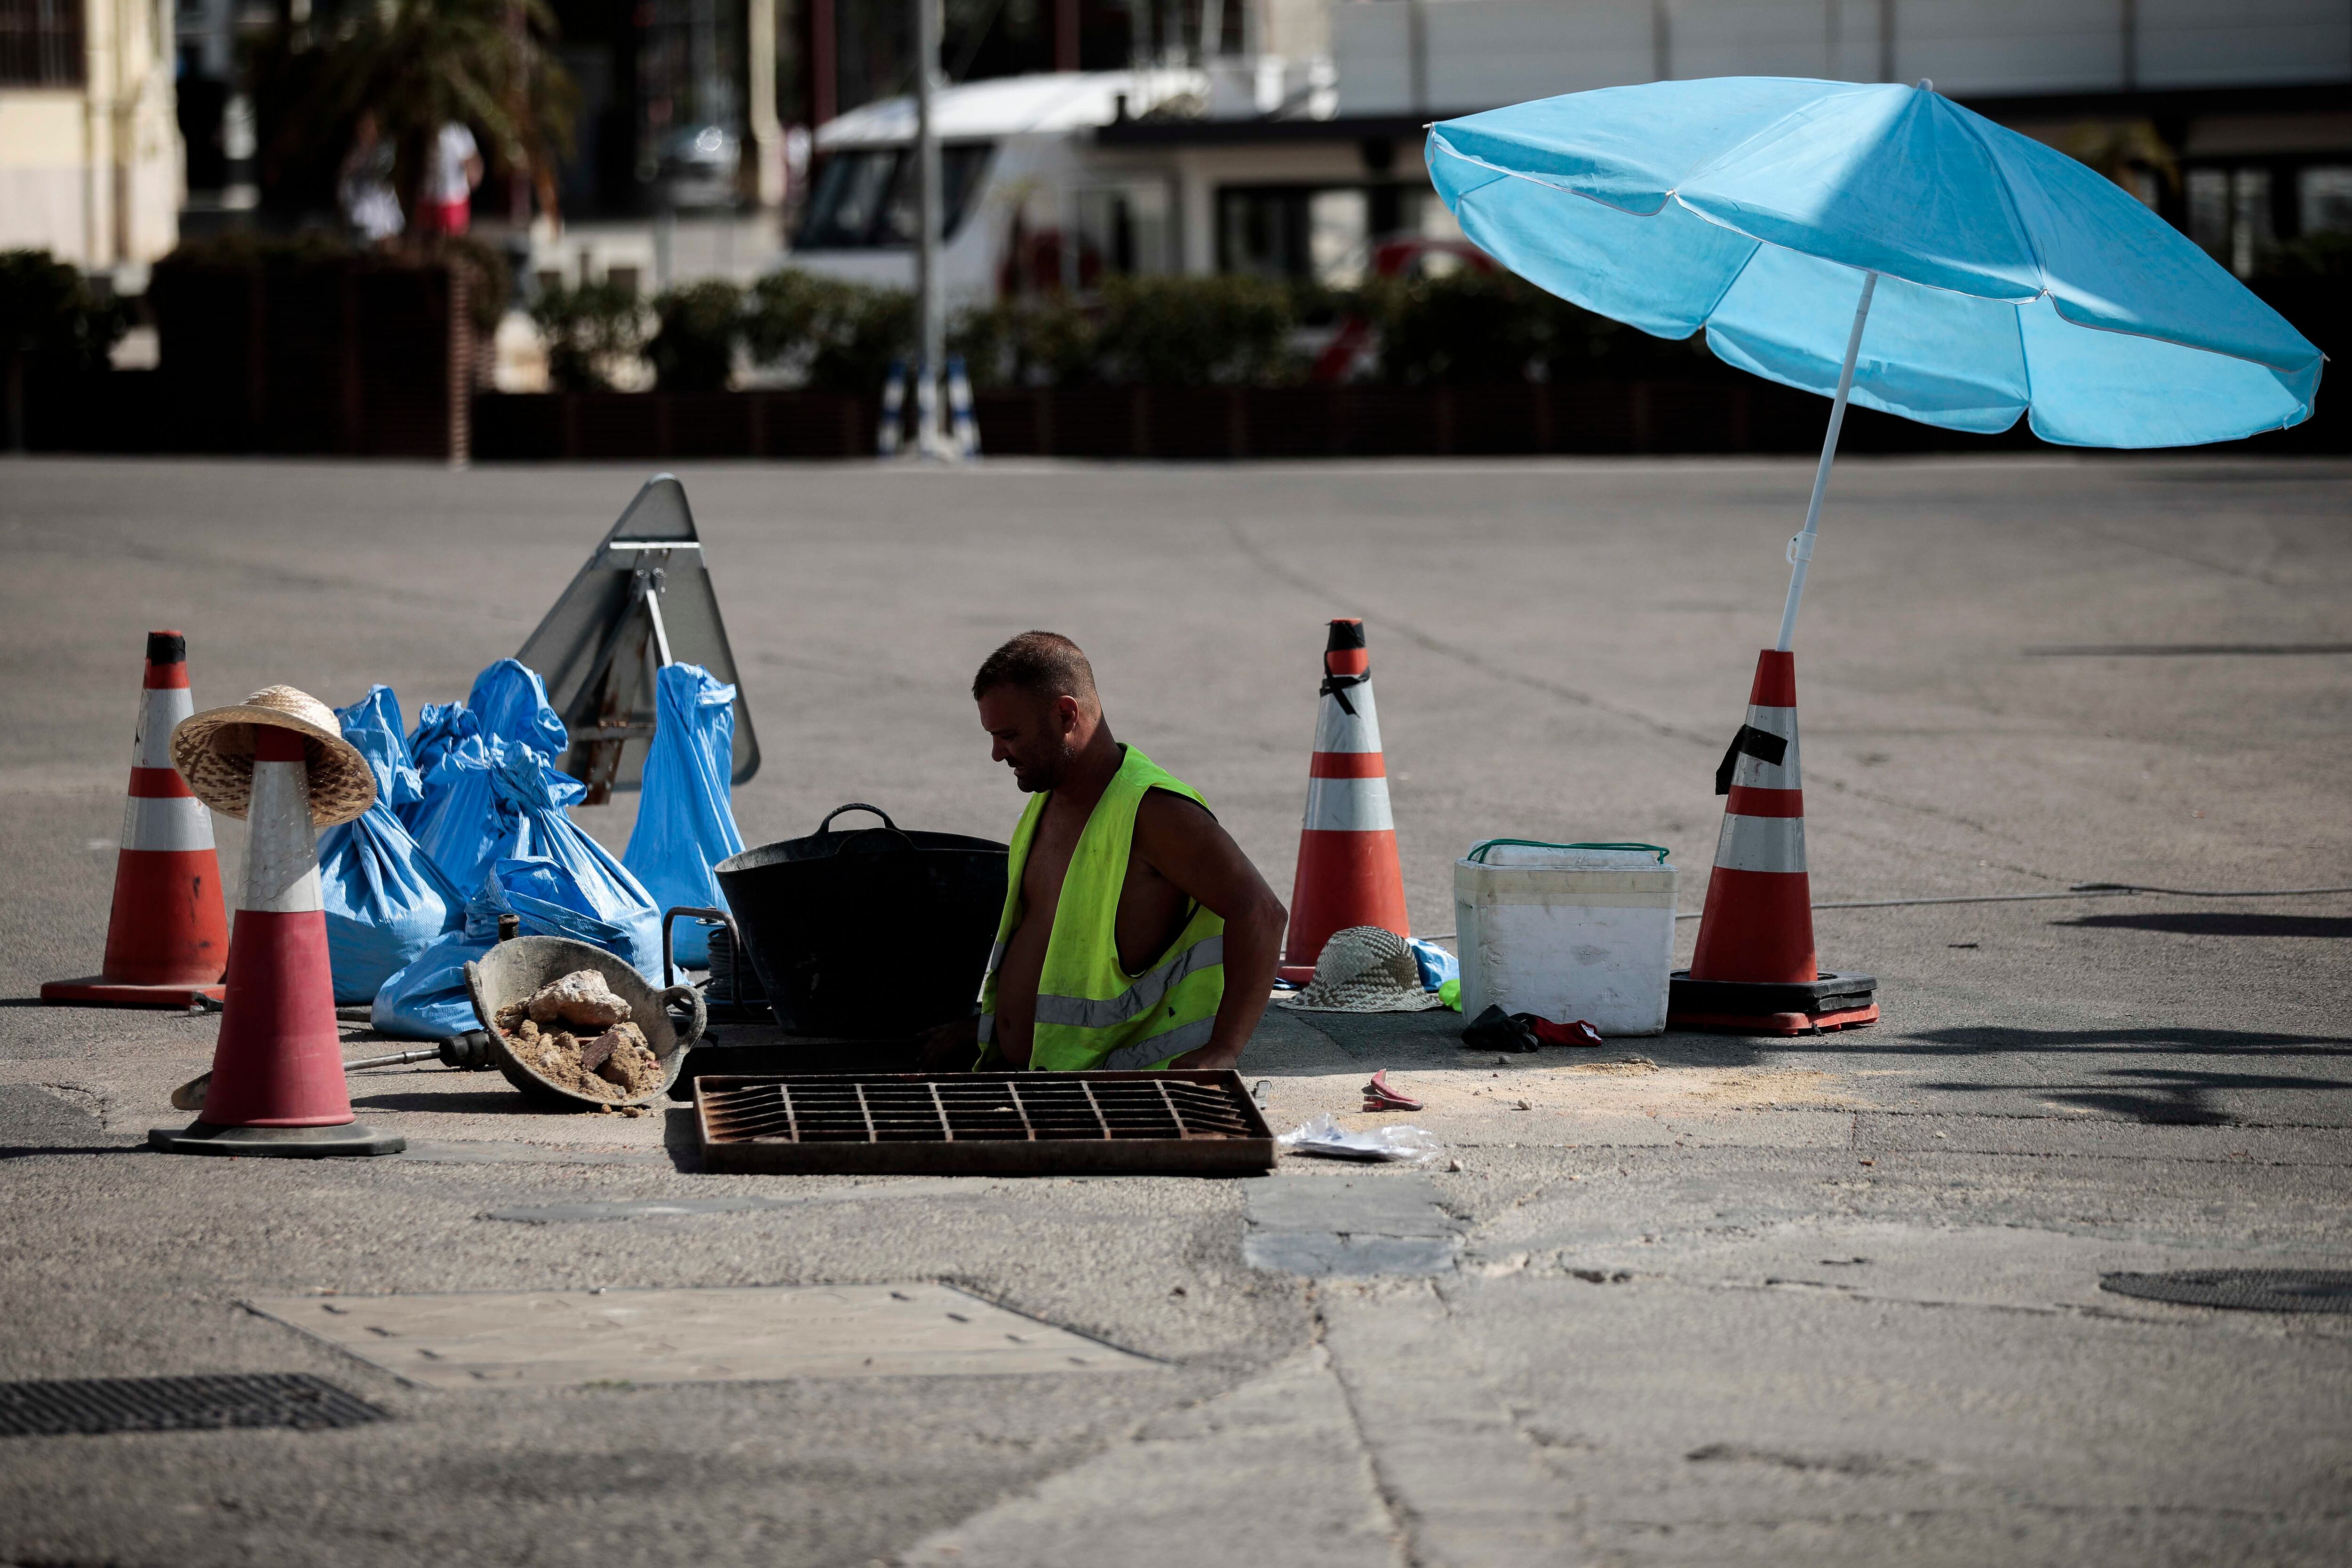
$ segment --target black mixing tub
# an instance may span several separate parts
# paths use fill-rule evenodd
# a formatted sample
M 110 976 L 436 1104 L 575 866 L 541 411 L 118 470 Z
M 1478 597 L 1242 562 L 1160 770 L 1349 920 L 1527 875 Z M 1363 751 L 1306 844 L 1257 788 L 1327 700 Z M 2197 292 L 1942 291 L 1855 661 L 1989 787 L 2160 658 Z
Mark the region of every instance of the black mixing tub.
M 845 1040 L 901 1039 L 971 1012 L 1006 895 L 1009 846 L 961 835 L 899 830 L 879 808 L 855 802 L 828 814 L 815 834 L 745 851 L 720 862 L 715 873 L 780 1025 L 790 1035 Z M 884 825 L 848 831 L 831 831 L 832 821 L 852 810 L 873 812 Z

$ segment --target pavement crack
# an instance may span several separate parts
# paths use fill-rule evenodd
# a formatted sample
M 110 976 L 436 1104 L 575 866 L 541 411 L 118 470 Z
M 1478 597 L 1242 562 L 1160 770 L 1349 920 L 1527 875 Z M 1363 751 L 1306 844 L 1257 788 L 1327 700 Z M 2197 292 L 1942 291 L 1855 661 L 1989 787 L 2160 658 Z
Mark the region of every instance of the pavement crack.
M 1389 1535 L 1407 1568 L 1431 1568 L 1419 1542 L 1418 1517 L 1400 1493 L 1394 1478 L 1389 1473 L 1370 1438 L 1357 1390 L 1328 1341 L 1328 1322 L 1318 1300 L 1316 1285 L 1310 1281 L 1307 1286 L 1312 1346 L 1323 1356 L 1325 1367 L 1334 1380 L 1348 1416 L 1355 1447 L 1363 1462 L 1365 1477 L 1389 1526 Z
M 41 1082 L 37 1086 L 89 1113 L 96 1118 L 100 1131 L 109 1130 L 112 1097 L 105 1089 L 69 1082 Z
M 2115 534 L 2077 522 L 2053 520 L 2051 526 L 2095 538 L 2106 543 L 2137 550 L 2210 571 L 2263 584 L 2276 589 L 2288 586 L 2266 572 L 2211 560 L 2199 556 Z

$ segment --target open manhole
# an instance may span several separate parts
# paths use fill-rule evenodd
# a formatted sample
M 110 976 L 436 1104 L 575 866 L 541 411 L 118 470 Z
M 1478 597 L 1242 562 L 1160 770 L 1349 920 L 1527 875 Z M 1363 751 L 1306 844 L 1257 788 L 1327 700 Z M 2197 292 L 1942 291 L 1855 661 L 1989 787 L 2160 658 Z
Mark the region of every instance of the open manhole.
M 2117 1272 L 2102 1275 L 2101 1288 L 2113 1292 L 2174 1303 L 2241 1310 L 2298 1312 L 2352 1312 L 2352 1270 L 2205 1270 L 2157 1273 Z
M 352 1427 L 388 1418 L 386 1413 L 327 1382 L 304 1373 L 0 1382 L 0 1436 L 38 1436 L 245 1428 L 321 1429 Z
M 731 1172 L 968 1174 L 1102 1172 L 1255 1175 L 1275 1165 L 1274 1137 L 1234 1071 L 1167 1071 L 1038 1073 L 868 1074 L 702 1077 L 696 1081 L 696 1103 L 704 1169 Z

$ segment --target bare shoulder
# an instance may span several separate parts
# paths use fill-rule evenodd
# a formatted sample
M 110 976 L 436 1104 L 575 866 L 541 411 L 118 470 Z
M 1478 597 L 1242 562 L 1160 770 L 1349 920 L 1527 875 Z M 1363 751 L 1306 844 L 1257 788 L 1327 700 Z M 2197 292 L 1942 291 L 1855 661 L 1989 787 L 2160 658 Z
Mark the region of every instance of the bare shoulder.
M 1277 936 L 1284 917 L 1278 902 L 1244 851 L 1204 806 L 1171 792 L 1154 789 L 1139 803 L 1130 862 L 1139 862 L 1228 922 L 1247 915 L 1269 922 Z
M 1170 861 L 1181 861 L 1233 843 L 1212 812 L 1197 802 L 1163 788 L 1149 789 L 1137 808 L 1133 844 L 1148 862 L 1165 870 Z
M 1147 831 L 1175 834 L 1213 833 L 1222 837 L 1223 831 L 1213 814 L 1196 800 L 1164 788 L 1155 787 L 1147 790 L 1137 809 L 1137 826 L 1139 833 Z

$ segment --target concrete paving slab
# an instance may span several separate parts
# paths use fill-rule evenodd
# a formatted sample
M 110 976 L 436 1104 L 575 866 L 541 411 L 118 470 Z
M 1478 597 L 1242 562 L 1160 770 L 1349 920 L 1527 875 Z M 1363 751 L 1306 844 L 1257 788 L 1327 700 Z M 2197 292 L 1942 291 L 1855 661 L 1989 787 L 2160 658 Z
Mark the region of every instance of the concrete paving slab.
M 1381 1499 L 1345 1394 L 1319 1347 L 1212 1401 L 1160 1417 L 1094 1459 L 1045 1479 L 1034 1490 L 910 1546 L 895 1560 L 908 1568 L 1192 1568 L 1198 1563 L 1258 1561 L 1276 1543 L 1284 1568 L 1403 1568 L 1402 1533 Z
M 908 1282 L 890 1285 L 715 1290 L 256 1298 L 247 1306 L 417 1384 L 437 1388 L 567 1386 L 606 1382 L 660 1384 L 796 1378 L 1150 1371 L 1156 1363 L 935 1283 Z
M 1244 1180 L 1247 1208 L 1243 1256 L 1252 1267 L 1307 1276 L 1423 1276 L 1453 1271 L 1459 1245 L 1459 1223 L 1443 1208 L 1439 1191 L 1430 1177 L 1407 1172 L 1365 1172 L 1327 1176 L 1285 1176 Z

